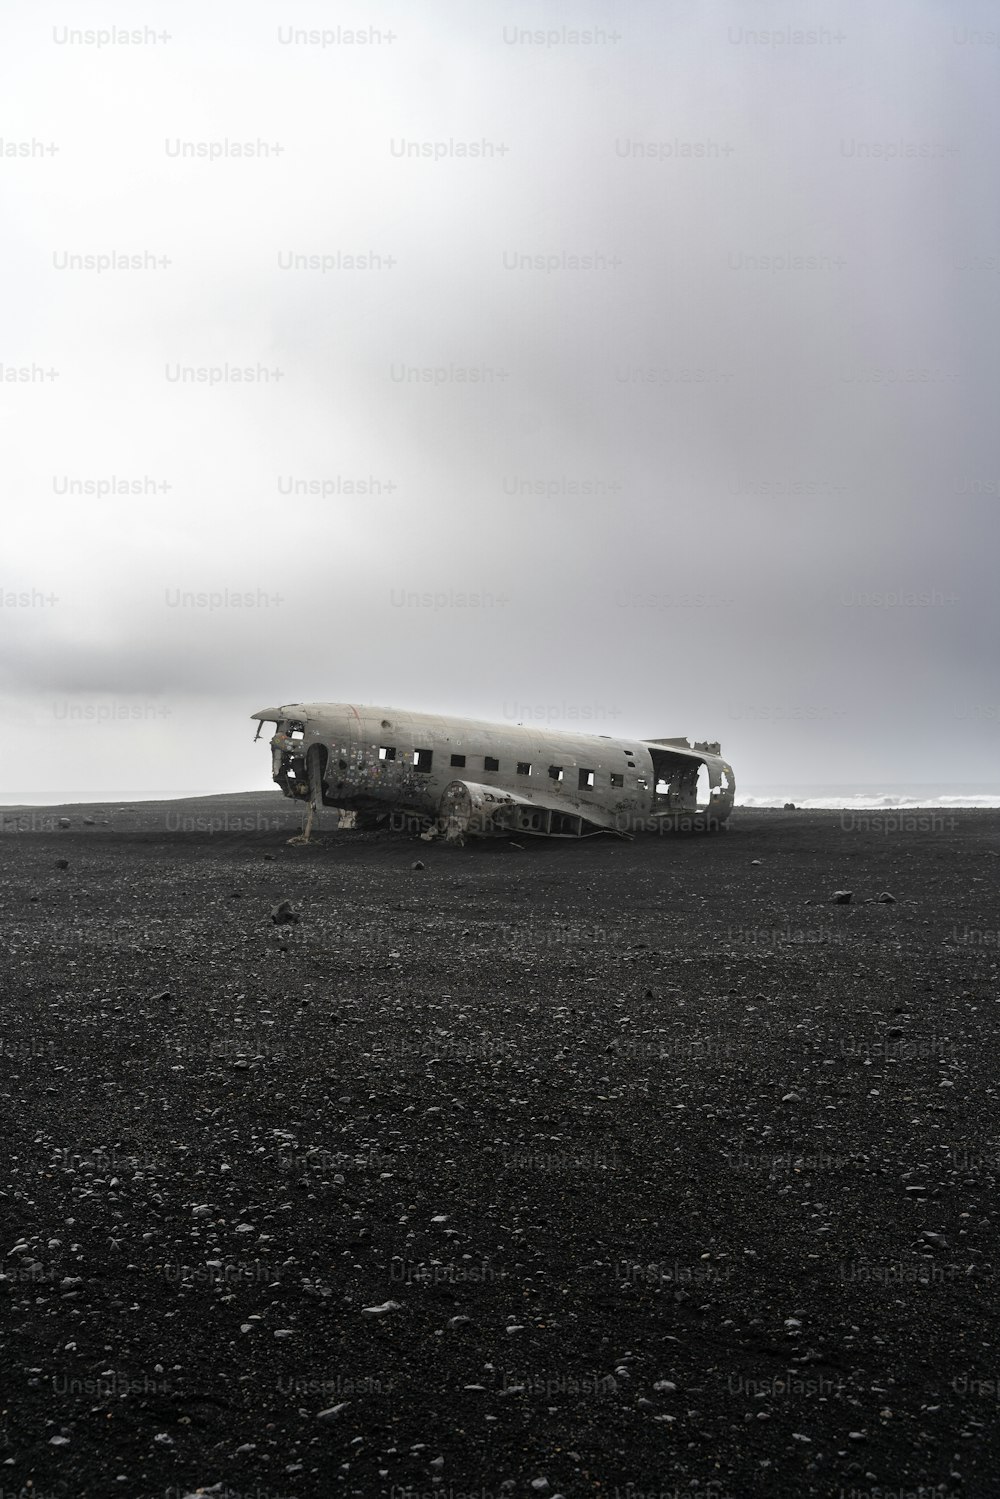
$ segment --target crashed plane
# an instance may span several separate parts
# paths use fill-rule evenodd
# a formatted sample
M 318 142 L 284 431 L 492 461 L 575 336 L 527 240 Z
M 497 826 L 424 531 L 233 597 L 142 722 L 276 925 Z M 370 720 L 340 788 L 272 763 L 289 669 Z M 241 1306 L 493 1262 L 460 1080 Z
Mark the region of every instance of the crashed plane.
M 555 731 L 530 725 L 505 726 L 464 718 L 340 703 L 298 703 L 254 712 L 258 739 L 264 722 L 276 725 L 271 741 L 273 779 L 285 794 L 309 806 L 304 838 L 308 840 L 319 807 L 338 807 L 358 828 L 408 827 L 461 844 L 469 836 L 526 836 L 578 838 L 605 833 L 623 835 L 670 830 L 711 831 L 722 827 L 732 808 L 736 788 L 733 773 L 716 743 L 689 743 L 686 738 L 640 739 Z

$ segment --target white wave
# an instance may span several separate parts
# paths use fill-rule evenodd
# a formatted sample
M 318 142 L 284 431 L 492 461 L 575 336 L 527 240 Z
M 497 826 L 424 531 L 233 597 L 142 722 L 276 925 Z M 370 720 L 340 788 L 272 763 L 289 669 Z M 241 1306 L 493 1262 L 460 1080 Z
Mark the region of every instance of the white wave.
M 907 796 L 899 794 L 869 795 L 812 795 L 799 799 L 791 792 L 784 796 L 771 796 L 737 795 L 735 806 L 748 809 L 781 808 L 788 802 L 793 802 L 797 810 L 851 810 L 862 811 L 884 809 L 934 809 L 943 810 L 1000 808 L 1000 793 L 960 793 L 920 796 Z

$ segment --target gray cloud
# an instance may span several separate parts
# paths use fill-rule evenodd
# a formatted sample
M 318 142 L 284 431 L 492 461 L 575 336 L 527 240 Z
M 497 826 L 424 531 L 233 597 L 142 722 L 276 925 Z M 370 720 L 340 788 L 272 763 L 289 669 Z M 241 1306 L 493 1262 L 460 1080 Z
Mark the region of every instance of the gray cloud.
M 8 224 L 3 399 L 8 427 L 0 690 L 8 722 L 34 725 L 30 772 L 8 745 L 4 790 L 188 787 L 191 723 L 211 740 L 195 780 L 227 790 L 267 782 L 267 755 L 251 749 L 246 714 L 271 700 L 355 698 L 504 718 L 525 705 L 570 722 L 583 707 L 630 731 L 720 737 L 742 780 L 918 781 L 980 781 L 995 776 L 1000 702 L 996 568 L 1000 492 L 994 339 L 1000 274 L 995 19 L 987 5 L 800 6 L 782 16 L 763 6 L 711 4 L 685 13 L 628 5 L 311 7 L 307 14 L 258 0 L 237 10 L 177 3 L 128 26 L 142 41 L 86 41 L 102 24 L 69 4 L 13 5 L 3 22 L 4 184 Z M 138 256 L 143 269 L 95 269 L 71 257 Z M 182 599 L 229 593 L 225 606 Z M 293 39 L 326 28 L 335 41 Z

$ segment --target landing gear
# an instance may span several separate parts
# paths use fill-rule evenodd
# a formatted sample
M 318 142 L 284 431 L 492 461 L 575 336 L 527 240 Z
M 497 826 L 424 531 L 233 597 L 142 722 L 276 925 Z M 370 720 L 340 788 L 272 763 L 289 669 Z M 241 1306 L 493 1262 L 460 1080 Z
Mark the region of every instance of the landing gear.
M 313 824 L 323 803 L 323 774 L 324 752 L 322 746 L 314 745 L 309 748 L 306 760 L 306 766 L 309 790 L 307 814 L 303 832 L 288 839 L 290 845 L 310 845 Z

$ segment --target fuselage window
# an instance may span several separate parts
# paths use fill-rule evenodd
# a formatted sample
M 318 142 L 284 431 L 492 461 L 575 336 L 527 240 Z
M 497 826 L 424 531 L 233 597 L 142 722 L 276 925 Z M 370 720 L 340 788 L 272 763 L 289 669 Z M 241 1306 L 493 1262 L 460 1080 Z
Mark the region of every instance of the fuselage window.
M 378 752 L 379 760 L 383 762 L 396 760 L 396 747 L 381 745 Z
M 563 767 L 553 765 L 549 767 L 548 772 L 549 777 L 555 781 L 560 782 L 563 778 Z
M 578 777 L 578 789 L 592 789 L 595 783 L 595 771 L 584 768 L 579 768 Z
M 521 775 L 530 776 L 531 772 L 531 764 L 528 762 L 517 762 L 517 774 Z
M 423 772 L 430 772 L 432 764 L 433 751 L 429 749 L 418 748 L 414 750 L 414 769 Z
M 487 755 L 484 759 L 484 770 L 495 772 L 499 771 L 500 763 L 498 759 Z
M 619 788 L 623 787 L 624 781 L 623 775 L 611 772 L 610 777 L 610 783 L 613 788 Z
M 462 754 L 451 754 L 450 763 L 452 767 L 464 768 L 466 764 L 466 757 Z

